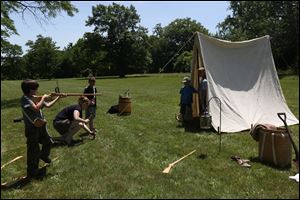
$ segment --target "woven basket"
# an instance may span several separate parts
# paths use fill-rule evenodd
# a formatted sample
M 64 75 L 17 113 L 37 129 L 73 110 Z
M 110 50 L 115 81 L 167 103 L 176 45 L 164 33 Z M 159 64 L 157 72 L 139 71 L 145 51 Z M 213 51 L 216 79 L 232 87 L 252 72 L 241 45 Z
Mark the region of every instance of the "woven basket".
M 276 167 L 283 168 L 290 167 L 291 165 L 291 156 L 292 152 L 291 143 L 288 135 L 285 128 L 281 128 L 279 126 L 276 130 L 264 129 L 263 128 L 259 129 L 259 157 L 261 161 L 261 162 L 272 165 Z

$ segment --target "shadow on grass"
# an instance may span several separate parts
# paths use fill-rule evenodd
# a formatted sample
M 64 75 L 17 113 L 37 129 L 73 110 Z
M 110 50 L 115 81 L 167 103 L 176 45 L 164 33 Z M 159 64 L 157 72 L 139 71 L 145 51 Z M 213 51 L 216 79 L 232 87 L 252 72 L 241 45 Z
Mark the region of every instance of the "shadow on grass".
M 209 133 L 218 133 L 216 132 L 215 132 L 213 128 L 207 129 L 201 129 L 200 127 L 199 118 L 194 118 L 193 120 L 186 122 L 182 122 L 181 125 L 178 125 L 177 128 L 184 128 L 185 130 L 185 132 L 190 133 L 206 134 Z
M 259 163 L 272 168 L 277 170 L 284 171 L 290 170 L 291 166 L 291 164 L 284 167 L 275 166 L 275 165 L 270 163 L 264 162 L 261 161 L 259 157 L 250 157 L 249 159 L 250 161 L 255 163 Z
M 70 145 L 68 145 L 65 141 L 62 136 L 57 136 L 53 137 L 52 135 L 52 142 L 53 140 L 52 147 L 63 147 L 61 146 L 71 147 L 78 146 L 84 144 L 85 140 L 94 140 L 96 136 L 93 139 L 91 136 L 88 132 L 84 132 L 84 133 L 79 134 L 80 139 L 74 139 L 72 140 L 72 144 Z
M 201 154 L 197 156 L 197 158 L 203 160 L 207 158 L 207 154 Z
M 181 123 L 183 124 L 179 124 L 175 127 L 178 128 L 184 128 L 185 132 L 190 133 L 200 133 L 201 135 L 201 133 L 205 134 L 204 133 L 202 129 L 201 130 L 199 126 L 189 123 Z
M 1 183 L 1 192 L 2 190 L 15 189 L 20 189 L 31 182 L 33 179 L 38 180 L 42 180 L 49 175 L 46 175 L 48 174 L 36 177 L 31 177 L 24 175 L 18 177 L 13 179 L 12 181 L 4 182 L 6 183 Z M 45 166 L 41 168 L 46 168 L 49 166 Z
M 20 98 L 16 98 L 16 99 L 5 100 L 1 100 L 1 109 L 5 109 L 9 108 L 20 107 Z
M 23 187 L 28 184 L 31 180 L 31 179 L 26 176 L 21 176 L 23 177 L 14 178 L 16 179 L 8 182 L 2 183 L 1 184 L 1 192 L 2 190 L 15 189 L 19 189 Z
M 192 133 L 199 133 L 201 132 L 199 124 L 197 120 L 198 119 L 194 119 L 190 121 L 186 121 L 180 122 L 178 120 L 179 124 L 175 127 L 180 128 L 184 128 L 185 130 L 185 132 Z
M 52 144 L 52 148 L 55 147 L 63 147 L 63 146 L 67 147 L 71 147 L 78 146 L 84 144 L 84 142 L 85 138 L 82 138 L 78 140 L 73 140 L 72 145 L 68 145 L 62 137 L 52 137 L 52 139 L 54 143 Z

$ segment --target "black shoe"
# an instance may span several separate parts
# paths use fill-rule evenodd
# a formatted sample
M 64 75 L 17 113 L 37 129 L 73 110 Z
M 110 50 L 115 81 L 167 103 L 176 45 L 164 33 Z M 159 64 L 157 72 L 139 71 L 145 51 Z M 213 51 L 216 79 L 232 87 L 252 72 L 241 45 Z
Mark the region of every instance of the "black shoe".
M 82 142 L 82 139 L 75 139 L 77 140 L 72 139 L 71 142 L 75 144 Z
M 71 147 L 83 142 L 83 140 L 79 139 L 78 140 L 74 140 L 72 139 L 70 143 L 69 142 L 68 146 Z
M 28 173 L 27 177 L 31 178 L 42 179 L 46 174 L 46 167 L 43 167 L 38 169 L 32 173 Z
M 67 144 L 68 147 L 72 147 L 76 144 L 75 143 L 71 141 L 72 142 L 68 143 Z
M 50 164 L 51 163 L 51 159 L 48 157 L 41 157 L 41 161 L 42 160 L 46 163 Z
M 62 143 L 66 144 L 66 142 L 63 137 L 53 137 L 52 139 L 54 144 L 58 143 Z

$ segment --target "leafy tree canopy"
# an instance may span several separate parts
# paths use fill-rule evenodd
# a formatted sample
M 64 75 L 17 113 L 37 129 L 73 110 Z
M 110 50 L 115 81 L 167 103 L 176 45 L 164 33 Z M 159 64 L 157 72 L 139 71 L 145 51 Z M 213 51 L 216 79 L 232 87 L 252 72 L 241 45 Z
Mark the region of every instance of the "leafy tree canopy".
M 223 22 L 218 24 L 219 31 L 217 37 L 230 40 L 244 40 L 259 37 L 266 35 L 270 35 L 272 39 L 271 41 L 275 62 L 276 60 L 278 66 L 282 67 L 294 66 L 296 70 L 298 70 L 299 62 L 299 12 L 299 1 L 231 1 L 229 7 L 232 11 L 232 15 L 228 15 Z
M 25 44 L 30 47 L 29 48 L 28 53 L 24 56 L 26 61 L 27 67 L 27 72 L 30 72 L 29 77 L 34 78 L 52 78 L 58 64 L 58 51 L 59 47 L 57 47 L 55 42 L 52 41 L 52 38 L 48 37 L 44 37 L 40 35 L 38 35 L 36 41 L 34 42 L 30 40 Z
M 28 12 L 34 16 L 37 22 L 46 21 L 56 17 L 59 12 L 65 11 L 69 16 L 73 16 L 74 12 L 78 12 L 78 9 L 73 6 L 69 1 L 1 1 L 1 54 L 2 52 L 2 47 L 9 45 L 7 38 L 14 34 L 18 34 L 17 29 L 14 24 L 14 21 L 10 17 L 10 13 L 19 13 L 24 17 L 25 12 Z
M 128 7 L 114 3 L 110 4 L 112 5 L 106 6 L 100 4 L 92 7 L 92 16 L 89 16 L 86 22 L 86 26 L 95 26 L 94 31 L 95 33 L 99 33 L 105 40 L 105 46 L 106 48 L 108 61 L 116 68 L 116 71 L 120 77 L 124 77 L 126 74 L 134 69 L 138 71 L 142 69 L 137 69 L 142 66 L 142 68 L 151 60 L 148 57 L 147 38 L 147 30 L 139 25 L 140 19 L 134 6 L 131 5 Z M 137 59 L 139 62 L 139 66 L 137 66 Z

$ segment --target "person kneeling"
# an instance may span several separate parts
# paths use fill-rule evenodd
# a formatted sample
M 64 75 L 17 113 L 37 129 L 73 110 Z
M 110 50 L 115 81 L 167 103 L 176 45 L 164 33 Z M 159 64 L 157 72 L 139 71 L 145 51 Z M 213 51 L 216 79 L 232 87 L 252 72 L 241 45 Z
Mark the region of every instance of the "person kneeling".
M 82 116 L 82 110 L 85 110 L 89 105 L 89 100 L 88 98 L 84 96 L 80 96 L 78 100 L 78 104 L 68 106 L 64 108 L 58 113 L 53 121 L 53 125 L 56 130 L 62 135 L 62 138 L 68 146 L 73 146 L 75 143 L 74 139 L 73 141 L 73 136 L 82 128 L 94 137 L 95 137 L 95 132 L 90 130 L 86 124 L 90 123 L 89 122 L 89 119 L 83 119 Z

